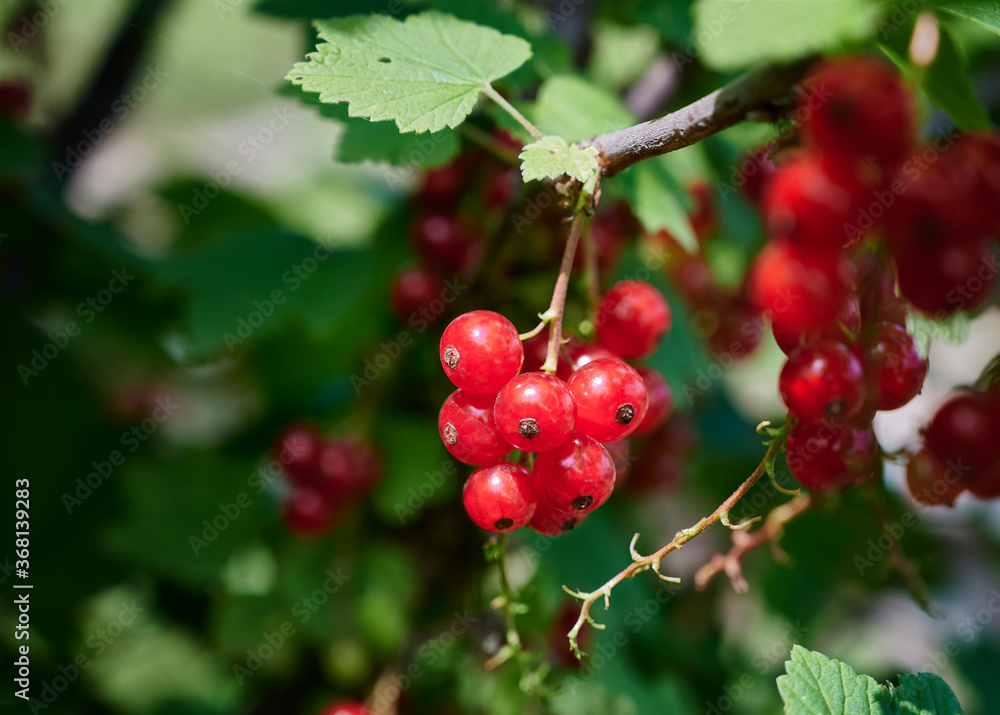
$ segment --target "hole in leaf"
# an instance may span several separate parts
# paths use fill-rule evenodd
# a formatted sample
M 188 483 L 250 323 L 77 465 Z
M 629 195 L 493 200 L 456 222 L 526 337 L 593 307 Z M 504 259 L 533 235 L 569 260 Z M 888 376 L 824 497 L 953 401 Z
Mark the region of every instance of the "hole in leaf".
M 391 62 L 391 58 L 387 57 L 380 57 L 377 61 L 380 63 L 389 63 Z

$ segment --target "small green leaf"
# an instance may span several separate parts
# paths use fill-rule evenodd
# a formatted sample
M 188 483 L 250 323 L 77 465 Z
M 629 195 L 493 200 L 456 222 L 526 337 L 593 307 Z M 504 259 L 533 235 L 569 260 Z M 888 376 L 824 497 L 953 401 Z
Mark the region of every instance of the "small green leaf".
M 620 98 L 581 78 L 565 75 L 556 75 L 546 80 L 540 87 L 536 101 L 530 112 L 531 118 L 544 133 L 557 134 L 571 142 L 579 142 L 603 133 L 627 127 L 634 123 L 635 119 L 622 102 Z
M 581 148 L 575 144 L 570 145 L 561 136 L 546 136 L 541 139 L 525 146 L 519 157 L 522 161 L 521 171 L 524 182 L 558 177 L 565 174 L 577 179 L 587 185 L 595 180 L 599 169 L 597 149 L 593 147 Z
M 895 692 L 895 697 L 902 715 L 964 715 L 964 712 L 950 687 L 938 675 L 930 673 L 900 674 L 900 686 Z
M 700 39 L 695 48 L 701 53 L 697 56 L 708 66 L 717 70 L 731 70 L 759 64 L 766 61 L 796 59 L 813 53 L 837 49 L 845 43 L 864 39 L 873 32 L 881 10 L 880 5 L 869 0 L 825 0 L 821 2 L 775 2 L 771 0 L 698 0 L 692 7 L 694 28 L 692 36 Z
M 985 108 L 976 95 L 968 76 L 965 59 L 960 53 L 952 35 L 947 28 L 942 26 L 938 51 L 936 58 L 926 70 L 921 79 L 923 87 L 936 105 L 948 113 L 961 130 L 986 129 L 990 128 L 990 118 Z
M 473 109 L 480 93 L 489 90 L 493 81 L 517 69 L 531 56 L 530 45 L 522 39 L 436 12 L 424 12 L 401 21 L 382 15 L 358 16 L 315 23 L 322 42 L 306 61 L 296 64 L 286 78 L 307 91 L 319 93 L 322 102 L 349 102 L 349 116 L 394 121 L 401 132 L 437 131 L 460 124 Z
M 899 711 L 894 708 L 892 691 L 867 675 L 859 675 L 847 665 L 795 644 L 790 660 L 786 661 L 786 675 L 779 676 L 777 682 L 787 715 L 892 715 Z
M 654 159 L 645 161 L 628 169 L 620 175 L 622 191 L 630 202 L 636 215 L 649 233 L 665 229 L 672 234 L 686 251 L 697 251 L 697 241 L 687 213 L 685 205 L 688 199 L 682 188 L 661 160 Z
M 1000 34 L 1000 4 L 994 0 L 940 0 L 936 3 L 941 9 L 960 17 L 967 19 Z
M 914 310 L 907 313 L 906 321 L 906 330 L 913 336 L 917 350 L 921 357 L 926 357 L 929 351 L 930 343 L 933 338 L 941 339 L 954 344 L 964 342 L 969 333 L 969 319 L 967 313 L 959 312 L 942 320 L 935 320 Z

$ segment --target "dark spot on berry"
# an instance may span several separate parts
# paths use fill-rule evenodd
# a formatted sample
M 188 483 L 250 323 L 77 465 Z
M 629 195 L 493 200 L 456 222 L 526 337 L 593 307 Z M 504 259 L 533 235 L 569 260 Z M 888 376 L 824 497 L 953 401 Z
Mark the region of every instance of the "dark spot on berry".
M 512 526 L 514 522 L 511 518 L 501 518 L 494 523 L 494 527 L 499 530 L 503 530 L 508 529 Z
M 449 445 L 455 445 L 458 439 L 457 430 L 454 425 L 450 423 L 446 423 L 444 427 L 443 434 L 445 442 Z
M 459 351 L 454 347 L 449 345 L 445 347 L 442 354 L 445 364 L 452 369 L 456 369 L 459 363 L 460 358 Z
M 582 495 L 577 497 L 571 502 L 571 506 L 576 509 L 581 510 L 587 508 L 593 503 L 594 499 L 592 495 Z
M 633 405 L 627 403 L 619 407 L 616 416 L 616 421 L 622 425 L 628 425 L 634 418 L 636 411 Z
M 825 414 L 831 418 L 841 415 L 846 410 L 846 401 L 842 398 L 837 398 L 828 402 L 825 408 Z
M 529 418 L 525 418 L 520 421 L 518 431 L 520 435 L 526 439 L 534 439 L 539 434 L 540 430 L 536 420 Z
M 575 517 L 571 517 L 564 522 L 561 526 L 561 530 L 564 532 L 572 530 L 578 524 L 580 520 Z

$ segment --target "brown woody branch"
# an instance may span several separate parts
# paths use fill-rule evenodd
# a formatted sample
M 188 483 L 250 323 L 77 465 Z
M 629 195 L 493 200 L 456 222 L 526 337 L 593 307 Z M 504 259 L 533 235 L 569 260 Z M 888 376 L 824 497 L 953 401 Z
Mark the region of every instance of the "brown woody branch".
M 611 176 L 641 160 L 660 155 L 691 145 L 744 120 L 759 119 L 771 120 L 775 110 L 786 103 L 792 88 L 801 80 L 814 58 L 810 57 L 790 64 L 769 64 L 745 74 L 729 84 L 677 111 L 657 119 L 596 137 L 586 143 L 599 149 L 603 175 Z

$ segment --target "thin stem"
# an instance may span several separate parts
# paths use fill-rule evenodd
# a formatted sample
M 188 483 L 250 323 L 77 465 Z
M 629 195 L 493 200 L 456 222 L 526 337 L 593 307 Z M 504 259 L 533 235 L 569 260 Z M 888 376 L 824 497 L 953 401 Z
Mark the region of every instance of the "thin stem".
M 576 251 L 580 238 L 585 218 L 584 213 L 577 213 L 573 219 L 561 263 L 559 272 L 548 311 L 543 316 L 543 320 L 550 321 L 550 328 L 546 359 L 541 369 L 546 373 L 554 374 L 557 368 L 559 350 L 562 343 L 562 324 L 570 276 Z
M 577 637 L 584 623 L 588 622 L 596 627 L 604 628 L 594 622 L 589 612 L 594 602 L 601 598 L 605 599 L 605 610 L 609 605 L 610 594 L 613 588 L 626 579 L 646 570 L 654 570 L 661 579 L 672 580 L 659 573 L 659 565 L 663 558 L 671 552 L 680 549 L 687 543 L 718 521 L 728 522 L 729 513 L 735 506 L 767 471 L 768 464 L 776 458 L 791 427 L 787 424 L 776 433 L 761 462 L 744 482 L 709 516 L 701 519 L 693 526 L 677 533 L 672 541 L 654 553 L 643 557 L 633 551 L 633 562 L 598 589 L 589 593 L 571 591 L 564 586 L 568 593 L 581 601 L 581 611 L 574 625 L 568 634 L 571 649 L 578 658 L 583 655 L 578 646 Z
M 536 127 L 489 84 L 483 89 L 489 97 L 506 111 L 532 135 L 537 141 L 544 137 L 543 133 Z

